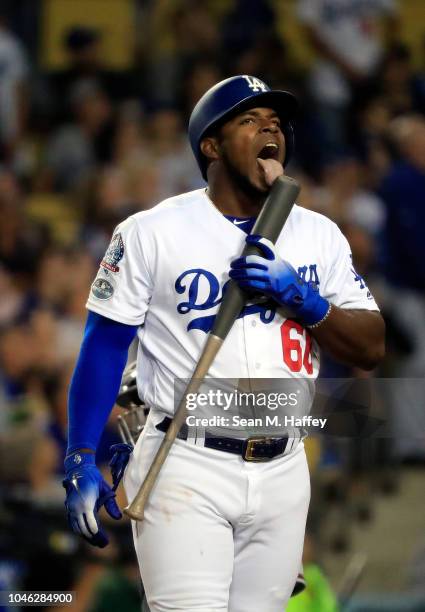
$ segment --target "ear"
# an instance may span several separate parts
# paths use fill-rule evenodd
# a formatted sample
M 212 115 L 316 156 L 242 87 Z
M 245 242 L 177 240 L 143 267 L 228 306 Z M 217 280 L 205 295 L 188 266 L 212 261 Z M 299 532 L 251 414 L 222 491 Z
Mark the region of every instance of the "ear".
M 218 139 L 212 136 L 208 136 L 203 139 L 200 144 L 200 148 L 203 155 L 207 158 L 208 162 L 211 162 L 219 159 L 220 157 Z

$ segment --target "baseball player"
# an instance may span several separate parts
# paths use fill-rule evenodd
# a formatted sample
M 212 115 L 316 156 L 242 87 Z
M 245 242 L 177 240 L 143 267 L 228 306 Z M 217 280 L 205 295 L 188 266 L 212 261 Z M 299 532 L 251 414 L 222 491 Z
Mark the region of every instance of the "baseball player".
M 191 377 L 230 276 L 246 291 L 248 301 L 226 339 L 208 374 L 215 379 L 283 379 L 315 381 L 319 368 L 319 347 L 345 363 L 372 370 L 384 354 L 384 324 L 377 306 L 363 279 L 354 270 L 348 243 L 333 221 L 295 205 L 275 245 L 259 236 L 248 236 L 272 184 L 291 158 L 294 144 L 293 124 L 297 103 L 289 92 L 273 91 L 258 78 L 243 74 L 222 81 L 205 93 L 193 110 L 189 124 L 190 143 L 208 187 L 173 197 L 122 222 L 116 229 L 92 287 L 87 304 L 89 312 L 85 334 L 70 388 L 68 453 L 65 462 L 66 505 L 71 527 L 95 546 L 105 546 L 108 540 L 97 514 L 102 505 L 114 519 L 121 516 L 112 491 L 95 466 L 95 453 L 99 438 L 118 392 L 130 342 L 138 335 L 138 395 L 151 410 L 125 472 L 124 482 L 129 502 L 135 497 L 174 414 L 174 381 Z M 216 436 L 207 428 L 182 428 L 152 490 L 142 523 L 133 523 L 134 543 L 151 612 L 180 611 L 281 612 L 291 594 L 300 566 L 310 491 L 308 470 L 301 436 L 288 441 L 288 436 L 265 437 Z M 257 246 L 259 254 L 240 258 L 246 241 Z

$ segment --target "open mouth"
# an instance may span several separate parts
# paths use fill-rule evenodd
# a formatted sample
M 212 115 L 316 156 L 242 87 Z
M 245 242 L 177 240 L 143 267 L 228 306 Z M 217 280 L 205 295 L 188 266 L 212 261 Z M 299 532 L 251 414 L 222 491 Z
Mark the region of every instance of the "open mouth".
M 265 160 L 266 159 L 278 159 L 279 153 L 279 147 L 276 143 L 272 142 L 269 142 L 261 149 L 257 156 L 257 157 Z

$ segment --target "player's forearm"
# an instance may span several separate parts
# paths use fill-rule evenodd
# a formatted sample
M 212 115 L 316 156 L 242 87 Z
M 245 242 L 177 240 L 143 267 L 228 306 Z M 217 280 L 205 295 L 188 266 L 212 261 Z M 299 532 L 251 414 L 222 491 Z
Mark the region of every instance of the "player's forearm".
M 337 360 L 348 365 L 368 370 L 374 369 L 385 354 L 385 323 L 379 312 L 375 311 L 343 309 L 333 306 L 330 314 L 324 322 L 316 328 L 311 329 L 311 332 L 322 348 Z
M 78 449 L 96 450 L 98 442 L 114 403 L 119 390 L 122 374 L 126 364 L 128 349 L 138 327 L 121 324 L 90 312 L 87 323 L 84 338 L 70 387 L 68 411 L 68 453 Z

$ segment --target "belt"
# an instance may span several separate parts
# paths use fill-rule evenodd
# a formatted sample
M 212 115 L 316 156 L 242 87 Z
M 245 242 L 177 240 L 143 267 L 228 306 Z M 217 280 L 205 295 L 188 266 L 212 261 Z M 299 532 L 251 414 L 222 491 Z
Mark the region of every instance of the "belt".
M 284 454 L 288 441 L 288 437 L 275 438 L 263 437 L 253 437 L 245 439 L 241 439 L 216 436 L 205 430 L 205 439 L 204 446 L 211 449 L 227 452 L 239 455 L 246 461 L 257 462 L 265 462 Z M 161 422 L 156 425 L 157 429 L 165 433 L 168 429 L 171 423 L 170 417 L 165 417 Z M 183 440 L 187 440 L 188 436 L 188 426 L 184 424 L 176 437 Z

